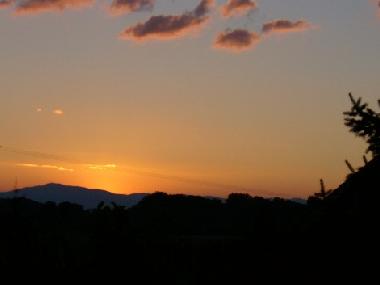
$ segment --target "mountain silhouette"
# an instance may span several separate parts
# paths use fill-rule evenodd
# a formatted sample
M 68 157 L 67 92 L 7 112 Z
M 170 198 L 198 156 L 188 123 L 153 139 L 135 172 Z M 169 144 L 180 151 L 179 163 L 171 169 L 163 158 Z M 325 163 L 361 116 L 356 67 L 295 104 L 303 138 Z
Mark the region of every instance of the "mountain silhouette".
M 116 194 L 104 190 L 94 189 L 89 189 L 76 186 L 69 186 L 51 183 L 51 184 L 36 186 L 0 193 L 0 198 L 11 198 L 20 197 L 27 198 L 34 201 L 43 203 L 50 202 L 60 203 L 65 202 L 82 205 L 86 209 L 92 209 L 97 207 L 102 201 L 107 205 L 114 203 L 120 206 L 131 207 L 139 203 L 147 194 L 143 193 L 125 194 Z

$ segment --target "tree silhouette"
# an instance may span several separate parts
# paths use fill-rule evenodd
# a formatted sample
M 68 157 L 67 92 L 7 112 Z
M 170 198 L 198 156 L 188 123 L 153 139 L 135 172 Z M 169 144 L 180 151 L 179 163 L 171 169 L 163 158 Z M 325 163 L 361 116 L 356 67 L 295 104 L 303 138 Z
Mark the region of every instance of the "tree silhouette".
M 367 106 L 369 105 L 361 102 L 361 98 L 357 99 L 354 98 L 350 92 L 349 96 L 352 104 L 351 111 L 344 112 L 345 120 L 345 125 L 349 127 L 351 132 L 360 137 L 366 140 L 369 146 L 366 152 L 371 152 L 374 158 L 380 156 L 380 113 L 377 113 Z M 380 107 L 380 99 L 378 103 Z

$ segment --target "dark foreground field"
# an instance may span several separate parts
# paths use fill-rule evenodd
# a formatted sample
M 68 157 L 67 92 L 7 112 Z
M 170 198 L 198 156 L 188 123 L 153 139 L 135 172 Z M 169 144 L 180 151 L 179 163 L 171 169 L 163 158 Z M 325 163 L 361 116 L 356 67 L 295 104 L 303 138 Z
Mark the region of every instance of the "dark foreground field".
M 157 193 L 145 197 L 138 205 L 128 209 L 123 207 L 100 205 L 95 210 L 85 210 L 80 206 L 68 203 L 55 204 L 51 203 L 40 204 L 23 198 L 5 199 L 0 200 L 0 271 L 26 271 L 58 273 L 81 273 L 98 274 L 107 272 L 122 273 L 126 280 L 137 280 L 165 284 L 236 283 L 247 284 L 266 271 L 278 274 L 325 273 L 340 266 L 347 272 L 352 268 L 369 260 L 374 253 L 379 222 L 378 215 L 380 159 L 374 159 L 356 173 L 350 174 L 341 186 L 330 193 L 319 194 L 309 198 L 307 206 L 282 199 L 265 199 L 242 194 L 231 194 L 225 202 L 198 197 Z

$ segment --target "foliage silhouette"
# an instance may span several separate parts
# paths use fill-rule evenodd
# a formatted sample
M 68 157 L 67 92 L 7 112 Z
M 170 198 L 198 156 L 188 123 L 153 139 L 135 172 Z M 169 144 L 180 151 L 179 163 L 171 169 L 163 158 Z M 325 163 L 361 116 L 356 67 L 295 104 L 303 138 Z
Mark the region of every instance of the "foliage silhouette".
M 345 125 L 349 127 L 351 132 L 360 137 L 364 138 L 369 145 L 367 151 L 372 153 L 374 157 L 379 156 L 380 154 L 380 113 L 377 113 L 370 108 L 369 108 L 367 103 L 362 103 L 361 98 L 355 99 L 351 93 L 349 95 L 352 105 L 351 110 L 344 113 L 345 117 Z M 380 107 L 380 99 L 378 103 Z

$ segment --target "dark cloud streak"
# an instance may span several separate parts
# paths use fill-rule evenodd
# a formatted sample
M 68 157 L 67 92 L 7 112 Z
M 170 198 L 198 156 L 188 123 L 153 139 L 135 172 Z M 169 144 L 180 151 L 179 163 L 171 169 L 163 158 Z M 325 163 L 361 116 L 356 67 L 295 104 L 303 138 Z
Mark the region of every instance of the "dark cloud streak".
M 225 49 L 233 51 L 240 52 L 251 48 L 260 41 L 260 36 L 257 34 L 244 29 L 236 29 L 231 31 L 227 31 L 218 35 L 214 43 L 215 48 Z
M 39 159 L 43 159 L 56 161 L 68 163 L 72 163 L 73 164 L 78 163 L 77 161 L 73 160 L 60 156 L 34 151 L 25 150 L 12 147 L 4 146 L 0 146 L 0 151 L 4 151 L 10 153 L 27 156 Z
M 276 20 L 264 24 L 262 28 L 262 32 L 265 34 L 280 33 L 285 33 L 300 32 L 308 30 L 312 28 L 312 26 L 309 22 L 302 20 L 293 22 L 288 20 Z
M 62 11 L 66 9 L 75 9 L 87 7 L 91 6 L 94 2 L 94 0 L 21 0 L 16 2 L 16 7 L 15 12 L 17 15 L 32 14 L 41 13 L 43 12 Z
M 185 13 L 181 15 L 165 15 L 153 16 L 148 20 L 146 22 L 140 23 L 127 29 L 121 33 L 120 38 L 129 40 L 140 41 L 155 39 L 167 39 L 179 37 L 193 30 L 198 28 L 209 19 L 208 14 L 215 0 L 202 0 L 198 6 L 193 11 Z
M 242 14 L 255 9 L 257 8 L 257 5 L 255 1 L 249 0 L 229 0 L 226 4 L 222 6 L 221 11 L 222 15 L 226 17 L 232 16 L 233 15 Z
M 0 0 L 0 9 L 4 9 L 10 7 L 12 5 L 13 1 L 11 0 Z
M 114 0 L 111 5 L 110 8 L 111 13 L 115 15 L 120 15 L 125 13 L 136 12 L 145 10 L 149 10 L 153 9 L 155 2 L 155 0 Z

